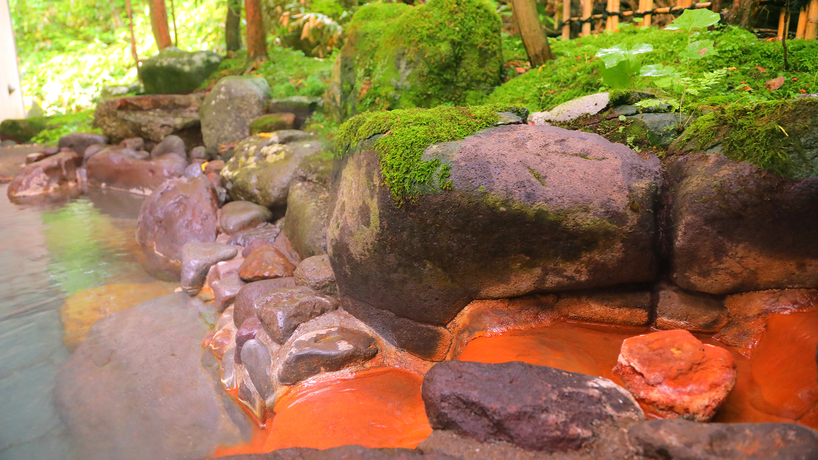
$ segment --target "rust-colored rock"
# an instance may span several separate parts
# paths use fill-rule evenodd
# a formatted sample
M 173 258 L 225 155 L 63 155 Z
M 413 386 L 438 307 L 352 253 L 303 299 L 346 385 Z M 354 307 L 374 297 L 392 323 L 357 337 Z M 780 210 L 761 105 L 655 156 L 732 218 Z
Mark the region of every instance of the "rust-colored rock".
M 641 326 L 647 324 L 652 306 L 651 301 L 651 293 L 647 291 L 602 290 L 598 291 L 586 291 L 570 293 L 561 295 L 555 306 L 559 313 L 569 319 L 622 325 Z
M 165 181 L 182 176 L 188 164 L 186 158 L 172 153 L 165 154 L 153 159 L 144 151 L 136 151 L 122 146 L 110 146 L 95 154 L 89 158 L 86 165 L 88 184 L 93 187 L 108 188 L 140 194 L 149 194 L 161 186 Z
M 73 152 L 62 152 L 27 165 L 18 172 L 12 180 L 7 190 L 8 198 L 19 198 L 52 193 L 69 192 L 78 187 L 76 172 L 82 161 L 82 156 Z
M 198 145 L 202 143 L 201 127 L 199 112 L 199 108 L 204 98 L 204 94 L 175 95 L 174 94 L 127 97 L 107 100 L 99 102 L 95 111 L 95 124 L 100 127 L 112 144 L 128 138 L 139 137 L 159 142 L 171 133 L 183 138 L 187 145 Z
M 292 276 L 296 266 L 290 262 L 284 254 L 271 244 L 262 244 L 248 254 L 239 270 L 239 274 L 242 279 L 248 282 L 277 278 L 290 277 Z
M 686 330 L 672 330 L 651 333 L 626 339 L 623 343 L 614 373 L 620 377 L 627 388 L 639 401 L 663 417 L 688 419 L 696 421 L 707 421 L 711 419 L 736 382 L 736 372 L 732 357 L 727 350 L 704 344 Z
M 685 291 L 670 283 L 660 283 L 657 287 L 655 293 L 657 300 L 656 327 L 664 330 L 679 329 L 701 332 L 718 332 L 728 321 L 728 311 L 717 297 L 701 293 Z

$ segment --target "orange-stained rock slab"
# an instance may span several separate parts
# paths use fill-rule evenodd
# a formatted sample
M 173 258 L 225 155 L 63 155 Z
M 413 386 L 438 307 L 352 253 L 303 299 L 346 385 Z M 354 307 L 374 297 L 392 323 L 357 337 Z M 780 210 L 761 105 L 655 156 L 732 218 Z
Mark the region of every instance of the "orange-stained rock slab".
M 614 373 L 619 375 L 626 387 L 640 402 L 664 417 L 676 417 L 699 421 L 707 421 L 711 419 L 736 382 L 736 372 L 732 357 L 728 351 L 714 346 L 704 344 L 685 329 L 650 333 L 626 339 L 623 343 Z
M 65 331 L 64 336 L 64 342 L 69 351 L 73 351 L 86 337 L 91 326 L 104 316 L 114 312 L 132 307 L 152 299 L 172 293 L 177 285 L 173 283 L 156 281 L 147 284 L 131 283 L 119 283 L 81 290 L 68 297 L 60 312 Z
M 270 245 L 260 245 L 249 253 L 239 269 L 239 276 L 245 281 L 249 282 L 275 278 L 291 277 L 296 267 L 280 250 Z

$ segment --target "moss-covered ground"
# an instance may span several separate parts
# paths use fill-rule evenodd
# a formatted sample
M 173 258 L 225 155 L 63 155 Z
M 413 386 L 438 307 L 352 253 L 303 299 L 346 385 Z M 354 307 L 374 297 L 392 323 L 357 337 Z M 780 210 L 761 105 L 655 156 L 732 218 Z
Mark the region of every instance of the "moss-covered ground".
M 498 106 L 487 105 L 470 107 L 455 107 L 441 106 L 431 109 L 410 108 L 391 111 L 370 112 L 355 116 L 341 126 L 336 139 L 337 156 L 343 156 L 353 153 L 358 143 L 377 135 L 381 135 L 374 143 L 374 149 L 379 154 L 384 182 L 399 203 L 418 194 L 420 188 L 451 189 L 449 167 L 438 160 L 422 161 L 422 155 L 427 146 L 438 143 L 460 140 L 480 130 L 491 126 L 498 121 Z
M 0 133 L 13 137 L 21 141 L 47 145 L 53 145 L 57 143 L 60 137 L 77 132 L 101 134 L 101 130 L 93 127 L 93 109 L 66 115 L 57 115 L 49 117 L 33 117 L 22 120 L 5 120 L 0 127 Z
M 715 53 L 691 64 L 690 70 L 695 74 L 724 68 L 729 70 L 727 76 L 719 85 L 692 98 L 691 107 L 706 108 L 734 102 L 784 99 L 798 94 L 818 92 L 818 40 L 792 40 L 788 42 L 790 70 L 784 71 L 782 42 L 758 40 L 750 31 L 728 26 L 711 31 L 704 31 L 695 36 L 694 40 L 711 39 L 715 41 Z M 640 43 L 653 44 L 654 51 L 642 55 L 644 64 L 680 65 L 677 53 L 687 45 L 687 35 L 677 31 L 627 27 L 617 33 L 605 33 L 564 41 L 559 39 L 550 41 L 556 59 L 510 80 L 495 90 L 488 99 L 489 102 L 524 106 L 533 111 L 549 110 L 562 103 L 578 97 L 606 90 L 599 73 L 604 66 L 601 59 L 594 57 L 598 50 L 622 44 L 630 46 Z M 769 91 L 763 83 L 781 76 L 785 77 L 785 83 L 776 91 Z M 520 59 L 519 49 L 510 37 L 503 48 L 514 54 L 512 59 Z

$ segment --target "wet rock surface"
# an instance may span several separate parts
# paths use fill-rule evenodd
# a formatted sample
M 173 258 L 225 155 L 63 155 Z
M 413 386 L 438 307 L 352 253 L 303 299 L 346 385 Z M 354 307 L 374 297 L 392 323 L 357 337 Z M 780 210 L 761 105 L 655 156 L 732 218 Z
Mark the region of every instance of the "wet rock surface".
M 201 126 L 204 143 L 208 153 L 212 155 L 216 154 L 220 145 L 240 141 L 249 135 L 249 124 L 255 118 L 265 113 L 270 97 L 270 89 L 266 80 L 259 77 L 247 77 L 233 76 L 221 79 L 217 85 L 209 92 L 202 103 L 201 118 Z
M 220 228 L 226 233 L 231 234 L 257 226 L 272 219 L 273 216 L 271 211 L 264 207 L 248 201 L 234 201 L 224 205 L 221 209 L 220 224 Z
M 652 420 L 632 426 L 627 434 L 639 454 L 649 459 L 686 460 L 735 459 L 806 460 L 814 458 L 818 449 L 818 433 L 806 427 L 787 423 L 731 424 L 703 424 L 680 420 Z
M 669 205 L 664 211 L 671 255 L 671 277 L 673 282 L 682 288 L 713 294 L 726 294 L 745 291 L 818 286 L 818 240 L 811 229 L 818 227 L 818 177 L 792 180 L 761 170 L 747 163 L 735 162 L 721 155 L 692 154 L 679 157 L 669 162 L 666 173 Z
M 222 311 L 234 302 L 241 290 L 246 284 L 237 274 L 232 276 L 229 276 L 212 283 L 212 288 L 215 299 L 215 306 L 217 311 Z
M 559 313 L 570 319 L 603 323 L 639 326 L 647 324 L 652 312 L 651 292 L 647 291 L 613 290 L 602 290 L 600 291 L 589 291 L 561 294 L 555 306 Z
M 170 153 L 153 158 L 146 152 L 122 146 L 109 146 L 91 156 L 87 161 L 86 165 L 88 185 L 94 187 L 107 188 L 141 194 L 150 194 L 164 184 L 167 180 L 183 176 L 188 163 L 185 157 Z
M 335 276 L 330 263 L 328 255 L 324 254 L 306 258 L 297 267 L 293 275 L 298 284 L 306 286 L 321 294 L 331 296 L 337 296 L 337 286 L 335 283 Z
M 218 384 L 217 365 L 208 352 L 203 354 L 199 344 L 207 329 L 188 306 L 188 297 L 180 293 L 159 298 L 103 318 L 92 327 L 87 339 L 60 370 L 56 392 L 57 407 L 66 420 L 76 443 L 78 457 L 87 459 L 204 458 L 210 455 L 218 445 L 236 443 L 249 438 L 250 428 L 246 418 L 225 395 Z
M 200 291 L 205 282 L 209 268 L 219 262 L 231 259 L 238 254 L 238 248 L 234 246 L 215 243 L 202 243 L 192 242 L 185 244 L 182 248 L 181 273 L 181 285 L 183 290 L 190 295 L 195 295 Z
M 712 418 L 736 382 L 736 371 L 732 357 L 727 350 L 702 343 L 689 332 L 682 330 L 671 330 L 652 333 L 625 339 L 614 372 L 637 399 L 664 417 L 676 417 L 699 421 L 707 421 Z
M 333 161 L 331 157 L 322 153 L 307 157 L 302 160 L 290 183 L 286 210 L 284 231 L 297 252 L 304 257 L 308 257 L 327 253 L 327 227 L 329 219 L 330 193 L 329 187 Z
M 418 196 L 417 202 L 399 208 L 381 177 L 376 153 L 360 151 L 348 159 L 338 183 L 337 199 L 328 229 L 328 248 L 342 298 L 355 309 L 380 309 L 423 324 L 445 325 L 472 299 L 513 297 L 541 290 L 554 291 L 609 286 L 628 282 L 651 281 L 657 272 L 653 247 L 654 221 L 652 211 L 659 182 L 659 161 L 655 158 L 644 159 L 623 145 L 611 143 L 599 136 L 544 126 L 512 125 L 489 129 L 460 141 L 428 147 L 422 158 L 450 165 L 453 191 Z M 509 147 L 518 153 L 508 156 Z
M 269 297 L 283 289 L 295 286 L 295 280 L 292 278 L 279 278 L 250 283 L 243 287 L 236 297 L 235 302 L 235 308 L 233 314 L 234 324 L 239 328 L 249 318 L 257 316 L 259 305 L 267 302 Z
M 239 455 L 225 457 L 226 460 L 360 460 L 412 460 L 416 459 L 437 460 L 453 460 L 457 458 L 438 453 L 425 454 L 416 450 L 395 448 L 368 448 L 360 446 L 343 446 L 323 450 L 304 448 L 294 448 L 282 449 L 263 454 Z
M 269 350 L 265 344 L 255 339 L 249 339 L 240 349 L 241 363 L 247 370 L 254 387 L 264 401 L 266 406 L 272 407 L 272 404 L 267 404 L 266 401 L 275 395 L 274 386 L 270 370 L 272 365 L 272 361 Z
M 156 276 L 173 279 L 179 279 L 181 275 L 182 247 L 188 242 L 211 242 L 215 240 L 218 226 L 217 217 L 217 203 L 214 190 L 209 181 L 203 177 L 181 178 L 168 181 L 144 202 L 139 217 L 136 236 L 146 259 L 146 268 Z
M 282 252 L 270 243 L 260 244 L 248 254 L 239 270 L 240 277 L 245 281 L 249 282 L 267 279 L 291 277 L 296 267 Z
M 279 227 L 270 223 L 264 223 L 256 227 L 245 230 L 238 231 L 232 235 L 227 240 L 229 244 L 233 244 L 247 248 L 254 240 L 262 240 L 273 244 L 281 231 Z
M 61 194 L 65 195 L 78 194 L 77 171 L 82 161 L 82 155 L 69 151 L 56 154 L 25 166 L 17 172 L 8 187 L 7 194 L 9 198 L 23 198 L 46 194 Z
M 683 329 L 698 332 L 717 332 L 728 322 L 728 312 L 719 298 L 705 294 L 685 291 L 678 287 L 669 283 L 662 283 L 657 286 L 656 293 L 657 300 L 656 327 L 660 329 Z
M 628 424 L 644 419 L 642 411 L 633 399 L 626 391 L 609 380 L 517 362 L 501 364 L 488 364 L 450 361 L 435 365 L 425 376 L 422 391 L 427 414 L 433 429 L 447 430 L 482 441 L 505 441 L 530 450 L 554 452 L 579 449 L 593 440 L 595 431 L 602 425 Z
M 326 330 L 321 330 L 302 335 L 294 342 L 288 351 L 279 371 L 278 378 L 282 384 L 291 385 L 323 372 L 331 372 L 340 370 L 352 365 L 362 363 L 374 358 L 378 351 L 377 343 L 374 338 L 362 332 L 343 328 L 334 328 Z
M 253 136 L 246 139 L 242 140 L 236 147 L 233 157 L 228 161 L 220 174 L 232 199 L 250 201 L 273 210 L 280 218 L 287 203 L 289 185 L 299 164 L 302 159 L 325 149 L 323 142 L 317 139 L 292 141 L 288 142 L 280 136 L 270 137 Z
M 180 95 L 163 94 L 157 95 L 138 96 L 110 99 L 99 102 L 94 114 L 95 122 L 112 143 L 117 143 L 124 139 L 136 137 L 140 137 L 157 142 L 172 134 L 180 136 L 190 145 L 201 144 L 199 108 L 204 96 L 200 94 Z
M 287 341 L 299 325 L 332 310 L 337 308 L 337 303 L 304 286 L 297 286 L 280 289 L 265 295 L 261 300 L 256 302 L 256 314 L 261 322 L 264 329 L 271 339 L 277 343 L 282 344 Z
M 68 135 L 64 136 L 59 139 L 57 147 L 60 149 L 64 148 L 68 148 L 79 154 L 84 156 L 87 148 L 95 144 L 107 144 L 108 139 L 102 135 L 86 133 L 73 133 Z

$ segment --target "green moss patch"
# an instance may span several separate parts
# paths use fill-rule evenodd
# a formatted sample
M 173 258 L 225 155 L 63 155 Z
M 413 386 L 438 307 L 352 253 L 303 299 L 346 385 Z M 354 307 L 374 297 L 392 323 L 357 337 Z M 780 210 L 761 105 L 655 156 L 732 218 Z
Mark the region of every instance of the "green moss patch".
M 14 119 L 4 120 L 0 125 L 0 134 L 11 137 L 21 142 L 31 142 L 44 145 L 56 144 L 60 138 L 66 135 L 78 132 L 102 134 L 101 130 L 93 127 L 93 109 L 66 115 L 60 115 L 49 117 L 35 117 L 24 119 Z
M 372 112 L 355 116 L 341 126 L 336 138 L 337 156 L 343 156 L 353 153 L 358 143 L 377 135 L 381 135 L 374 143 L 373 148 L 379 155 L 384 181 L 399 204 L 406 199 L 419 195 L 421 188 L 452 189 L 449 166 L 443 164 L 438 160 L 422 161 L 422 154 L 427 147 L 433 144 L 459 140 L 495 124 L 499 118 L 497 105 L 470 107 L 452 107 L 442 106 L 431 109 L 407 109 L 384 112 Z
M 598 114 L 592 115 L 584 115 L 568 122 L 557 122 L 552 124 L 561 128 L 598 134 L 612 142 L 624 144 L 639 153 L 649 151 L 663 157 L 667 150 L 658 146 L 651 136 L 646 126 L 641 121 L 629 119 L 622 120 L 612 108 Z
M 818 176 L 818 148 L 811 139 L 818 123 L 818 98 L 805 98 L 793 100 L 770 101 L 751 104 L 732 104 L 713 111 L 701 117 L 686 130 L 683 136 L 670 147 L 672 152 L 681 154 L 697 151 L 704 151 L 718 145 L 722 147 L 721 153 L 731 159 L 750 163 L 762 169 L 793 179 Z

